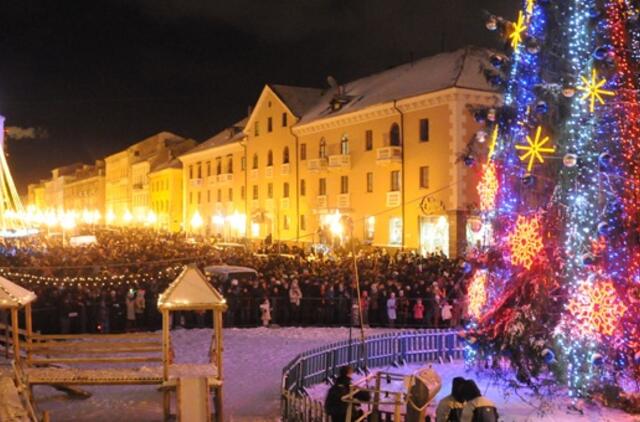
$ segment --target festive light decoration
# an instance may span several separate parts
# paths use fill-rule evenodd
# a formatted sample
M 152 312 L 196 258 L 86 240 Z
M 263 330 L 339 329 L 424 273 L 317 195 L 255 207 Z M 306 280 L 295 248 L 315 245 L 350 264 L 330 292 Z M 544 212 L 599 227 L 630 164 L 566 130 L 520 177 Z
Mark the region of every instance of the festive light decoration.
M 581 75 L 583 85 L 578 86 L 577 89 L 586 92 L 581 98 L 582 101 L 589 99 L 590 103 L 589 110 L 593 113 L 595 109 L 595 104 L 597 100 L 603 106 L 605 103 L 602 96 L 613 96 L 616 94 L 612 91 L 603 89 L 602 88 L 608 81 L 604 78 L 598 80 L 597 71 L 593 68 L 590 80 Z
M 542 138 L 542 127 L 538 126 L 536 132 L 535 137 L 532 139 L 528 134 L 526 138 L 528 145 L 517 145 L 514 147 L 518 150 L 525 151 L 525 153 L 519 157 L 522 162 L 528 159 L 527 170 L 529 172 L 531 171 L 536 160 L 540 163 L 544 163 L 544 159 L 541 153 L 555 153 L 555 147 L 545 147 L 549 139 L 548 135 Z
M 517 21 L 512 26 L 512 31 L 508 38 L 511 40 L 511 47 L 516 51 L 523 40 L 523 36 L 527 26 L 525 21 L 525 17 L 522 11 L 520 11 L 518 17 Z
M 526 7 L 525 9 L 528 17 L 530 17 L 533 13 L 535 2 L 535 0 L 526 0 Z
M 511 262 L 515 265 L 521 266 L 528 270 L 530 269 L 536 256 L 542 251 L 543 245 L 540 234 L 540 224 L 539 217 L 535 216 L 528 218 L 524 216 L 520 215 L 517 220 L 513 231 L 509 234 L 507 242 L 509 246 L 511 258 Z
M 496 204 L 496 198 L 499 188 L 499 182 L 496 173 L 495 163 L 490 163 L 483 165 L 483 172 L 482 177 L 477 187 L 477 189 L 480 199 L 480 211 L 486 212 L 494 209 Z
M 618 325 L 618 321 L 625 314 L 627 307 L 618 296 L 612 281 L 603 281 L 592 284 L 586 282 L 582 282 L 578 290 L 578 295 L 570 299 L 568 303 L 567 308 L 575 320 L 578 329 L 581 334 L 585 336 L 595 335 L 599 334 L 609 336 L 613 335 Z
M 497 141 L 499 134 L 499 128 L 497 124 L 493 129 L 489 146 L 489 150 L 487 156 L 487 163 L 490 162 L 495 153 L 495 150 Z
M 487 272 L 483 270 L 478 270 L 474 275 L 468 289 L 467 295 L 469 302 L 469 313 L 476 318 L 480 318 L 483 306 L 487 303 L 487 292 L 486 288 L 487 280 Z

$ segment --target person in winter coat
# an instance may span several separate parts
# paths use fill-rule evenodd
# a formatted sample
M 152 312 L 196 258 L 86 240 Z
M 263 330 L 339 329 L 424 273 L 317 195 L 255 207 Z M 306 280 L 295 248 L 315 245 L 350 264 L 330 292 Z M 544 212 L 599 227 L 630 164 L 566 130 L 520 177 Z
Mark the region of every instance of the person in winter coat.
M 266 296 L 260 306 L 261 316 L 262 325 L 265 327 L 268 327 L 270 323 L 271 317 L 271 308 L 269 300 Z
M 353 369 L 349 366 L 340 367 L 339 375 L 334 384 L 328 391 L 325 402 L 325 410 L 330 417 L 332 422 L 345 422 L 349 404 L 342 401 L 342 397 L 349 393 L 353 373 Z M 360 391 L 355 394 L 354 398 L 362 402 L 366 402 L 370 400 L 370 393 L 366 391 Z M 355 420 L 362 415 L 362 411 L 354 404 L 352 412 L 352 420 Z
M 291 319 L 293 323 L 300 323 L 300 316 L 301 300 L 303 295 L 298 283 L 298 280 L 294 279 L 291 284 L 289 291 L 289 297 L 291 309 Z
M 127 319 L 126 330 L 129 331 L 133 331 L 135 328 L 136 319 L 135 308 L 135 292 L 132 290 L 130 290 L 126 297 L 126 321 Z
M 389 322 L 389 326 L 392 327 L 395 325 L 395 320 L 397 319 L 396 308 L 396 300 L 395 293 L 391 292 L 389 297 L 387 300 L 387 317 Z
M 441 315 L 442 323 L 443 327 L 450 327 L 451 325 L 452 313 L 452 307 L 449 302 L 448 300 L 444 300 L 441 309 Z
M 460 420 L 464 403 L 463 393 L 466 380 L 461 377 L 455 377 L 452 381 L 452 385 L 451 394 L 440 400 L 436 410 L 436 422 L 459 422 Z
M 424 317 L 424 304 L 422 303 L 422 299 L 418 298 L 415 303 L 413 307 L 413 318 L 415 323 L 419 325 L 423 323 Z
M 495 404 L 487 398 L 481 395 L 479 388 L 473 380 L 465 380 L 463 388 L 463 398 L 465 401 L 460 422 L 498 422 L 498 413 Z

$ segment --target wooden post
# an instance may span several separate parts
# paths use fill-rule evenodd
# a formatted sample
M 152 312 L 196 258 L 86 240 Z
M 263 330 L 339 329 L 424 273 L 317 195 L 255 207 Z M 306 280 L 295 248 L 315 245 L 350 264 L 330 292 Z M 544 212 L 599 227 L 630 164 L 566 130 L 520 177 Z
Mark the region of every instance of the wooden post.
M 372 422 L 377 422 L 380 420 L 379 405 L 380 401 L 381 379 L 379 371 L 375 377 L 375 389 L 373 401 L 373 406 L 371 418 Z
M 215 351 L 216 357 L 215 361 L 216 365 L 217 378 L 221 383 L 216 387 L 215 400 L 216 421 L 223 422 L 223 390 L 222 386 L 223 378 L 223 370 L 222 363 L 223 359 L 222 328 L 222 312 L 218 309 L 213 309 L 213 321 L 215 341 L 216 346 Z
M 15 363 L 19 363 L 21 358 L 20 353 L 19 331 L 18 316 L 18 308 L 12 308 L 11 311 L 12 333 L 13 344 L 14 356 Z
M 27 355 L 27 365 L 31 365 L 32 343 L 32 335 L 33 331 L 32 326 L 32 310 L 31 305 L 29 302 L 25 307 L 25 323 L 26 327 Z
M 402 402 L 401 397 L 402 393 L 395 393 L 394 396 L 395 396 L 394 413 L 394 422 L 401 422 L 401 404 Z
M 5 344 L 4 342 L 5 350 L 5 358 L 9 360 L 9 346 L 10 342 L 9 327 L 9 313 L 8 309 L 6 310 L 1 310 L 2 314 L 2 319 L 4 324 Z
M 163 380 L 166 385 L 169 373 L 170 349 L 169 345 L 170 343 L 170 334 L 169 327 L 170 323 L 169 312 L 167 309 L 162 309 L 162 344 L 163 358 L 162 356 L 163 364 Z M 163 412 L 165 421 L 169 420 L 170 414 L 170 391 L 168 387 L 163 390 Z

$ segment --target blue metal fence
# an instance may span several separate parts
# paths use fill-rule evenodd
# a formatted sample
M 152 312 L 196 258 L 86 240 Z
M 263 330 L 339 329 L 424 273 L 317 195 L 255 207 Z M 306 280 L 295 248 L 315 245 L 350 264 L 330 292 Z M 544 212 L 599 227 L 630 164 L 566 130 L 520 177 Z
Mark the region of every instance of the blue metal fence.
M 426 329 L 424 330 L 401 331 L 370 336 L 366 340 L 366 356 L 363 352 L 361 343 L 356 340 L 338 342 L 304 352 L 291 361 L 283 370 L 282 381 L 282 413 L 284 421 L 323 422 L 327 420 L 321 403 L 313 400 L 306 396 L 305 389 L 319 383 L 330 380 L 337 375 L 340 367 L 350 365 L 356 370 L 408 363 L 420 363 L 462 359 L 464 351 L 464 341 L 452 330 Z

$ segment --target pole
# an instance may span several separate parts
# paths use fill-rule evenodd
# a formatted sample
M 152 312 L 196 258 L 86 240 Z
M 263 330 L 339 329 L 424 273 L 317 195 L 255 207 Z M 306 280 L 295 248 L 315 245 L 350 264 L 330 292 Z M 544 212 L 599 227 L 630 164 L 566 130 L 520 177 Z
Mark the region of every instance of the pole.
M 18 308 L 11 308 L 12 332 L 12 337 L 14 356 L 14 362 L 19 363 L 21 358 L 20 353 L 19 335 L 18 314 Z
M 29 302 L 25 307 L 25 319 L 27 347 L 27 364 L 29 365 L 31 364 L 32 344 L 32 335 L 33 331 L 32 326 L 32 310 L 31 305 Z

